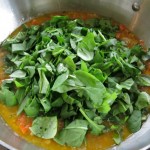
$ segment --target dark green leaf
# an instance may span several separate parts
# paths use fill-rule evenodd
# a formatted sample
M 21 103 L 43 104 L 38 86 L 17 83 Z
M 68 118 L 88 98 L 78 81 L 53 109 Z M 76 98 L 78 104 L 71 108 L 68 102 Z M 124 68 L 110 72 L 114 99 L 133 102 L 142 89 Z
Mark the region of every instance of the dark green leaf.
M 6 88 L 2 88 L 1 92 L 0 90 L 1 101 L 8 106 L 15 106 L 17 104 L 17 100 L 16 99 L 15 94 Z
M 133 133 L 137 132 L 141 127 L 141 125 L 142 121 L 141 123 L 142 118 L 141 111 L 137 110 L 134 110 L 131 116 L 130 117 L 127 122 L 129 130 Z
M 29 98 L 26 103 L 24 109 L 25 112 L 27 116 L 31 117 L 35 117 L 38 116 L 40 107 L 39 106 L 39 105 L 36 98 L 30 99 L 32 98 Z

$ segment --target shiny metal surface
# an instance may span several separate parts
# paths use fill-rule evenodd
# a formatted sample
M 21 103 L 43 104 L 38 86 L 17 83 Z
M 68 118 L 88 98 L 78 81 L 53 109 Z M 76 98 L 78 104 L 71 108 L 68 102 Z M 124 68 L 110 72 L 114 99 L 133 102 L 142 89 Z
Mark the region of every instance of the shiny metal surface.
M 47 13 L 53 12 L 72 11 L 78 11 L 93 12 L 105 16 L 110 17 L 119 22 L 124 24 L 132 31 L 141 39 L 144 40 L 147 46 L 150 46 L 150 29 L 149 31 L 150 23 L 150 0 L 87 0 L 31 0 L 0 0 L 0 42 L 4 40 L 12 31 L 23 23 L 29 20 L 34 17 Z M 0 143 L 8 148 L 12 150 L 14 149 L 23 150 L 39 150 L 41 149 L 27 142 L 15 134 L 13 132 L 9 127 L 5 125 L 4 121 L 0 117 Z M 145 149 L 145 147 L 150 144 L 150 117 L 143 126 L 141 130 L 133 135 L 119 146 L 111 148 L 113 150 L 132 150 Z M 133 11 L 132 6 L 133 2 L 140 2 L 141 6 L 139 11 Z

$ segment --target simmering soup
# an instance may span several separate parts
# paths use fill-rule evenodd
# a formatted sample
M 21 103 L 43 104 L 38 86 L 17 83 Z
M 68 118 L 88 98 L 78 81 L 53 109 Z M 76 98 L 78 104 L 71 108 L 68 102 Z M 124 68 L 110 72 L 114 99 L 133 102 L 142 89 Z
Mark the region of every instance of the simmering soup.
M 15 132 L 28 141 L 38 146 L 48 150 L 101 150 L 106 149 L 116 144 L 120 144 L 124 140 L 132 133 L 136 132 L 141 128 L 143 116 L 147 117 L 149 104 L 150 82 L 149 72 L 150 68 L 147 51 L 142 40 L 140 40 L 123 25 L 116 22 L 110 19 L 100 17 L 95 14 L 78 12 L 68 12 L 60 14 L 58 13 L 45 15 L 31 20 L 20 27 L 7 39 L 3 42 L 0 55 L 1 60 L 0 63 L 1 68 L 0 73 L 1 89 L 0 94 L 1 98 L 0 109 L 0 114 L 5 121 Z

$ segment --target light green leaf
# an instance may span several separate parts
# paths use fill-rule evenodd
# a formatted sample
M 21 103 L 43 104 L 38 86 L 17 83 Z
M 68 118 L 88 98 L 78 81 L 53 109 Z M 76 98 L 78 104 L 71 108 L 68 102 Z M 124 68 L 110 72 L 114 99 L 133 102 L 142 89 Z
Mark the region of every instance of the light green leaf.
M 57 117 L 55 116 L 53 117 L 37 117 L 33 122 L 32 127 L 30 127 L 31 132 L 35 135 L 42 138 L 47 139 L 49 139 L 54 138 L 57 132 Z
M 66 145 L 65 144 L 69 146 L 76 147 L 80 147 L 83 142 L 83 141 L 85 138 L 86 133 L 88 129 L 87 125 L 88 125 L 87 121 L 83 120 L 78 120 L 78 119 L 70 123 L 67 127 L 60 131 L 60 133 L 58 133 L 54 139 L 56 142 L 62 145 Z
M 86 61 L 91 61 L 93 59 L 94 55 L 94 49 L 96 45 L 96 44 L 94 40 L 94 34 L 92 33 L 88 33 L 83 39 L 82 41 L 78 43 L 77 48 L 77 55 L 82 59 Z
M 22 78 L 26 77 L 26 72 L 21 70 L 18 70 L 14 72 L 10 75 L 10 77 L 15 78 Z

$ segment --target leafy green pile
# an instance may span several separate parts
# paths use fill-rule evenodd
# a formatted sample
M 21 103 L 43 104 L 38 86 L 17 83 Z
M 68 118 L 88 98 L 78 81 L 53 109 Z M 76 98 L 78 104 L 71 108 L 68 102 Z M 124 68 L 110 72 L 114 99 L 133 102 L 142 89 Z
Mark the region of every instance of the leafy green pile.
M 39 25 L 29 27 L 24 25 L 19 33 L 13 37 L 6 39 L 1 45 L 10 52 L 5 59 L 8 66 L 6 71 L 11 77 L 3 81 L 0 92 L 1 101 L 8 106 L 19 105 L 18 115 L 24 111 L 28 117 L 34 117 L 33 125 L 30 129 L 33 134 L 39 137 L 47 139 L 53 139 L 60 144 L 78 147 L 82 144 L 88 131 L 93 134 L 98 135 L 111 130 L 115 131 L 114 139 L 117 144 L 121 143 L 122 135 L 122 128 L 126 123 L 131 132 L 135 132 L 140 129 L 144 116 L 146 116 L 146 109 L 150 104 L 150 96 L 145 92 L 140 91 L 138 86 L 150 86 L 150 77 L 142 74 L 142 71 L 145 67 L 143 61 L 149 60 L 150 52 L 145 52 L 140 45 L 136 45 L 129 49 L 125 43 L 116 39 L 115 34 L 118 30 L 118 25 L 112 25 L 112 21 L 108 19 L 92 19 L 84 21 L 79 19 L 72 20 L 65 16 L 54 16 L 51 20 Z M 64 123 L 64 127 L 58 130 L 58 123 L 61 119 Z

